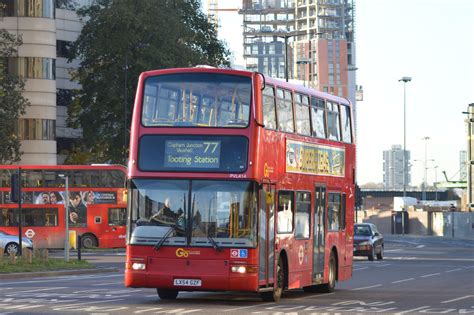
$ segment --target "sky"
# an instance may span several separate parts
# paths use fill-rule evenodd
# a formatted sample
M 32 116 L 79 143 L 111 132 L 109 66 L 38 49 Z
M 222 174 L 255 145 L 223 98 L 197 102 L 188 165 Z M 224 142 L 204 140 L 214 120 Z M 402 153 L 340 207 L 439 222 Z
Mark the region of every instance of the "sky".
M 406 148 L 411 152 L 412 174 L 412 184 L 418 185 L 423 181 L 424 172 L 425 144 L 426 148 L 427 161 L 427 182 L 445 181 L 441 171 L 446 171 L 449 180 L 459 180 L 459 151 L 466 150 L 467 138 L 464 120 L 467 116 L 463 113 L 474 100 L 474 0 L 355 0 L 356 16 L 355 32 L 356 48 L 357 85 L 363 86 L 365 100 L 357 103 L 357 175 L 359 184 L 383 182 L 383 151 L 390 149 L 392 145 L 403 145 L 403 83 L 398 81 L 403 76 L 412 77 L 412 81 L 406 84 Z M 219 14 L 219 37 L 226 42 L 236 63 L 243 64 L 242 51 L 242 17 L 235 12 L 221 12 Z M 242 5 L 240 0 L 219 0 L 219 8 L 235 8 Z M 203 0 L 205 10 L 207 1 Z

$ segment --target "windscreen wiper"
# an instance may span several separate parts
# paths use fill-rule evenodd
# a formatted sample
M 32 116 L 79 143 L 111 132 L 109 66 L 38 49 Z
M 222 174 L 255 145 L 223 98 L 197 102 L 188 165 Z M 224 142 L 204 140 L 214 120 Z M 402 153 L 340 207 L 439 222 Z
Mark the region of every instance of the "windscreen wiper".
M 216 251 L 221 252 L 222 250 L 222 249 L 215 241 L 209 233 L 207 236 L 208 239 L 212 245 L 212 246 Z
M 171 224 L 170 227 L 170 228 L 162 238 L 158 241 L 154 247 L 154 250 L 159 250 L 167 239 L 171 236 L 172 233 L 177 231 L 177 227 L 175 224 Z

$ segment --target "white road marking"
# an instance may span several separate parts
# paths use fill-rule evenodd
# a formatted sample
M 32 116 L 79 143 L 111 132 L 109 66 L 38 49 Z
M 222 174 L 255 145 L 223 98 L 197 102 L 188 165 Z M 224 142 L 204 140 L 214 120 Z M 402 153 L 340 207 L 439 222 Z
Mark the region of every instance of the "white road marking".
M 404 311 L 395 313 L 395 315 L 398 315 L 412 312 L 417 311 L 424 309 L 429 308 L 429 306 L 421 306 L 423 307 L 419 307 L 417 308 Z
M 266 304 L 251 305 L 253 306 L 240 307 L 228 309 L 222 310 L 225 312 L 229 312 L 239 310 L 251 308 L 255 307 L 259 306 L 257 307 L 263 306 L 274 305 L 277 303 L 264 303 Z
M 109 275 L 107 276 L 90 276 L 76 277 L 78 276 L 70 277 L 64 277 L 49 279 L 47 280 L 43 278 L 36 278 L 36 280 L 21 281 L 11 282 L 4 282 L 0 284 L 0 285 L 17 284 L 23 284 L 38 283 L 51 282 L 55 282 L 71 280 L 78 281 L 76 280 L 95 279 L 102 278 L 119 277 L 123 277 L 123 275 Z
M 353 269 L 353 271 L 357 271 L 361 270 L 368 269 L 368 267 L 365 267 L 361 268 Z
M 458 271 L 463 270 L 460 268 L 457 268 L 455 269 L 450 270 L 444 272 L 448 273 Z
M 384 267 L 392 265 L 393 264 L 382 264 L 374 266 L 378 268 L 380 267 Z
M 369 286 L 357 288 L 351 289 L 351 291 L 363 290 L 366 289 L 378 287 L 382 286 L 382 284 L 378 284 L 370 286 Z
M 59 290 L 65 289 L 68 287 L 52 287 L 54 288 L 49 288 L 37 289 L 31 290 L 19 291 L 15 291 L 16 294 L 25 293 L 35 292 L 42 291 Z
M 119 284 L 123 285 L 123 281 L 119 282 L 113 282 L 107 283 L 93 284 L 90 286 L 101 286 L 112 285 Z
M 432 273 L 434 274 L 429 274 L 421 276 L 419 277 L 424 278 L 425 278 L 433 276 L 440 275 L 440 273 Z
M 305 296 L 300 298 L 296 298 L 293 300 L 302 300 L 307 299 L 314 298 L 318 296 L 320 296 L 320 294 L 316 295 Z M 324 294 L 324 297 L 335 294 L 335 292 L 330 293 Z
M 416 246 L 416 248 L 422 248 L 426 246 L 424 245 L 420 245 Z
M 414 278 L 409 278 L 401 280 L 390 282 L 394 284 L 399 283 L 410 281 L 414 280 Z
M 445 304 L 446 303 L 450 303 L 452 302 L 461 300 L 466 299 L 472 297 L 474 297 L 474 295 L 469 295 L 465 296 L 449 300 L 440 302 L 441 303 Z

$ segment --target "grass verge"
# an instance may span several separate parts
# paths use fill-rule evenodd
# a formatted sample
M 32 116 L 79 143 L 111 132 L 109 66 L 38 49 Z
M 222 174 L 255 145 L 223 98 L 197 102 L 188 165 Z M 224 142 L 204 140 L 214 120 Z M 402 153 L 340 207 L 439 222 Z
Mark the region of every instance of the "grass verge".
M 14 264 L 9 258 L 5 257 L 0 260 L 0 274 L 4 273 L 27 272 L 55 271 L 61 270 L 84 269 L 91 269 L 95 267 L 87 261 L 83 260 L 79 261 L 76 259 L 72 259 L 68 262 L 64 261 L 64 259 L 54 258 L 49 258 L 48 260 L 33 258 L 31 264 L 24 258 L 17 258 Z

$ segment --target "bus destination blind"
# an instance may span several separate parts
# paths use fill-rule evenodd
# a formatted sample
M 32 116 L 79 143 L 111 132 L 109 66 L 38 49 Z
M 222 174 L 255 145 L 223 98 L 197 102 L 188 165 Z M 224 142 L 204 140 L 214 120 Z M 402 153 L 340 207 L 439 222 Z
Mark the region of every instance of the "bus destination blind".
M 193 140 L 166 140 L 165 147 L 164 166 L 167 168 L 181 168 L 218 169 L 220 166 L 220 161 L 221 141 Z

